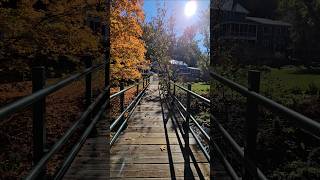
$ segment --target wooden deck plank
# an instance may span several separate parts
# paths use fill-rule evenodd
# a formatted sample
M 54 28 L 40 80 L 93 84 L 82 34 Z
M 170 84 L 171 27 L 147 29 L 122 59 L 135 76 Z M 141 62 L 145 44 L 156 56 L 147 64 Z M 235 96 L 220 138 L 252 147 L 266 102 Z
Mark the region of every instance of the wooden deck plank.
M 98 136 L 87 140 L 71 166 L 64 179 L 69 180 L 86 180 L 93 179 L 100 180 L 104 179 L 149 180 L 184 179 L 185 172 L 189 172 L 188 179 L 210 179 L 209 176 L 210 169 L 207 160 L 197 145 L 192 135 L 189 135 L 190 139 L 190 147 L 195 158 L 195 163 L 190 157 L 190 168 L 186 170 L 185 161 L 183 156 L 184 142 L 180 131 L 175 128 L 171 120 L 164 120 L 163 114 L 165 117 L 168 112 L 164 112 L 161 106 L 157 82 L 155 80 L 151 85 L 130 119 L 129 119 L 127 128 L 121 134 L 118 139 L 112 147 L 109 154 L 107 151 L 107 145 L 108 123 L 103 121 L 97 126 L 98 132 Z M 226 171 L 217 170 L 216 174 L 223 173 Z M 110 157 L 110 163 L 106 161 Z
M 124 134 L 120 137 L 111 150 L 111 179 L 115 178 L 132 179 L 166 179 L 183 178 L 185 170 L 184 158 L 182 152 L 184 141 L 183 139 L 178 140 L 176 132 L 180 138 L 181 136 L 178 131 L 175 130 L 171 120 L 165 122 L 160 102 L 159 93 L 156 84 L 150 86 L 146 96 L 136 110 L 130 119 L 128 126 Z M 196 163 L 204 173 L 203 176 L 208 180 L 209 172 L 209 166 L 205 157 L 195 144 L 196 144 L 195 140 L 190 136 L 191 149 L 194 150 L 194 155 L 196 158 Z M 199 177 L 199 176 L 193 163 L 191 163 L 191 171 L 194 177 Z

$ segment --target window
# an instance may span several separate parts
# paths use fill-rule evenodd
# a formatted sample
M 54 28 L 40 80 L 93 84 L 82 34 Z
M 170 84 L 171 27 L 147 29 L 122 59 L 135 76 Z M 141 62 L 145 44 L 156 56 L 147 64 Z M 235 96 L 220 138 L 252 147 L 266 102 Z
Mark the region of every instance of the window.
M 233 34 L 236 30 L 235 29 L 235 24 L 231 24 L 231 31 Z
M 281 28 L 279 27 L 276 28 L 276 33 L 279 34 L 281 34 Z
M 235 24 L 235 32 L 238 33 L 239 33 L 240 29 L 239 25 L 240 26 L 239 24 Z
M 245 24 L 241 24 L 240 27 L 240 33 L 245 33 L 245 27 L 246 25 Z
M 254 25 L 249 25 L 249 33 L 255 34 L 256 32 L 256 26 Z
M 268 34 L 271 33 L 271 27 L 266 26 L 263 28 L 264 34 Z
M 222 33 L 225 34 L 227 30 L 226 24 L 223 24 L 222 29 Z
M 286 35 L 290 32 L 289 31 L 287 27 L 282 27 L 281 29 L 281 33 L 285 35 Z
M 231 29 L 230 24 L 227 24 L 227 33 L 230 33 L 231 31 Z
M 244 27 L 244 32 L 247 33 L 248 31 L 248 24 L 245 24 Z

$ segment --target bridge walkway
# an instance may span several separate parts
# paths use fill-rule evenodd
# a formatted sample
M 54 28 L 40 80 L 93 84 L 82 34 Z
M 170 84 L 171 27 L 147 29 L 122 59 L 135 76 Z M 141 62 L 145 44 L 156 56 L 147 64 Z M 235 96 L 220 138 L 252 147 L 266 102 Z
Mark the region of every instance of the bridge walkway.
M 83 146 L 64 178 L 65 179 L 109 179 L 108 176 L 112 179 L 182 179 L 186 176 L 187 179 L 209 179 L 209 172 L 210 174 L 209 164 L 201 151 L 197 146 L 195 141 L 190 134 L 190 146 L 192 153 L 190 160 L 190 166 L 186 166 L 184 159 L 184 141 L 182 135 L 173 120 L 168 115 L 168 111 L 160 96 L 158 85 L 158 81 L 154 77 L 145 95 L 137 107 L 129 120 L 128 125 L 119 138 L 111 148 L 110 157 L 110 166 L 108 164 L 108 152 L 105 150 L 108 149 L 106 120 L 101 120 L 97 126 L 98 132 L 98 136 L 88 139 Z M 110 167 L 110 173 L 106 168 Z

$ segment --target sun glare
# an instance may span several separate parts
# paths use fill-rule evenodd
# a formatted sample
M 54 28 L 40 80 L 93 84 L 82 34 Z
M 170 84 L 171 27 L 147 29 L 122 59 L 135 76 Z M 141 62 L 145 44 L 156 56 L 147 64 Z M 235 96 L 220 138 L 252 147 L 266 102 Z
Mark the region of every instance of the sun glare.
M 185 16 L 189 17 L 193 16 L 196 12 L 197 8 L 197 4 L 196 1 L 192 0 L 191 0 L 187 2 L 184 9 Z

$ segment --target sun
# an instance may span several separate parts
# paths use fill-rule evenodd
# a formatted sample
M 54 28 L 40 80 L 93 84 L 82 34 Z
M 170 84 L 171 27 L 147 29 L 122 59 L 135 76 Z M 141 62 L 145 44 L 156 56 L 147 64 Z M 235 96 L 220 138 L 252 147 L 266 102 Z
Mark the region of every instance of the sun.
M 192 0 L 191 0 L 187 2 L 184 9 L 185 16 L 189 17 L 193 16 L 196 12 L 197 8 L 197 4 L 196 1 Z

